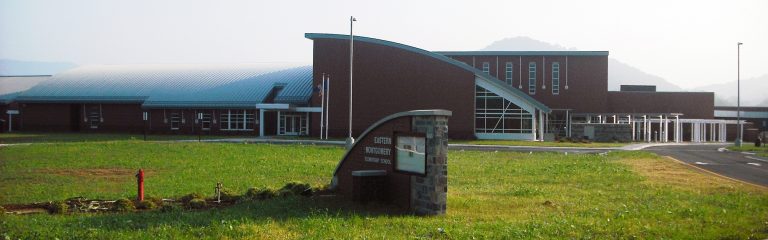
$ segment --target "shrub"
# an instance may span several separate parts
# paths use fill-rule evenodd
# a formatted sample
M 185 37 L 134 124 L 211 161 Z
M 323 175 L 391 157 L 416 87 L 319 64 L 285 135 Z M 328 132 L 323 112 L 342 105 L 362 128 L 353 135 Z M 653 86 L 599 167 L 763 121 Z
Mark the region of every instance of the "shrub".
M 130 199 L 122 198 L 124 199 L 120 199 L 115 202 L 112 208 L 113 211 L 120 212 L 126 212 L 135 210 L 136 208 L 133 202 L 134 201 L 128 200 Z
M 277 191 L 277 195 L 281 197 L 288 197 L 296 195 L 296 194 L 289 189 L 281 189 Z
M 139 209 L 149 210 L 157 208 L 157 204 L 153 201 L 149 200 L 145 200 L 141 201 L 136 204 L 136 208 Z
M 310 196 L 312 195 L 312 189 L 310 185 L 306 183 L 296 182 L 289 182 L 280 190 L 281 194 L 279 195 L 283 196 L 282 192 L 283 190 L 287 190 L 293 193 L 293 195 Z
M 244 196 L 245 199 L 252 200 L 265 200 L 273 198 L 276 196 L 276 192 L 274 190 L 267 188 L 258 188 L 252 187 L 247 190 Z
M 207 206 L 207 202 L 204 199 L 200 198 L 194 198 L 196 199 L 192 199 L 188 202 L 187 206 L 192 209 L 201 209 L 206 207 Z
M 234 191 L 230 189 L 224 188 L 223 188 L 219 191 L 221 191 L 221 200 L 224 201 L 237 201 L 241 196 L 239 195 Z
M 180 205 L 172 204 L 161 205 L 160 210 L 162 212 L 169 212 L 180 211 L 181 209 Z
M 187 203 L 194 199 L 202 199 L 205 197 L 201 194 L 197 193 L 191 193 L 181 197 L 179 200 L 183 203 Z
M 69 208 L 69 207 L 65 202 L 57 201 L 55 202 L 53 202 L 49 203 L 48 208 L 49 212 L 55 214 L 62 214 L 67 212 Z
M 149 201 L 154 203 L 157 207 L 165 205 L 162 199 L 163 198 L 157 197 L 147 197 L 146 196 L 145 201 Z

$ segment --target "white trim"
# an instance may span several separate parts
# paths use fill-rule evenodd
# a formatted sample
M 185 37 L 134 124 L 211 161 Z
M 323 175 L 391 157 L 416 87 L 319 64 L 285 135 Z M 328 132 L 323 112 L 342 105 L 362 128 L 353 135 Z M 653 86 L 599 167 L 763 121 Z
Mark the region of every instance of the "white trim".
M 268 103 L 270 104 L 256 104 L 255 107 L 261 109 L 290 109 L 290 104 L 272 103 Z
M 293 109 L 296 112 L 322 112 L 322 108 L 320 107 L 297 107 Z

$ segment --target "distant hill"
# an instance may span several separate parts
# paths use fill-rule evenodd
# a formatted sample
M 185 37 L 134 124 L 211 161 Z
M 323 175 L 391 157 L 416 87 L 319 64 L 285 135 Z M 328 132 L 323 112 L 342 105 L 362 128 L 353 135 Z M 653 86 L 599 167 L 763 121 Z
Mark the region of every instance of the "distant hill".
M 8 76 L 31 75 L 52 75 L 76 67 L 76 64 L 64 62 L 51 62 L 29 61 L 22 61 L 7 59 L 0 59 L 0 76 Z
M 768 75 L 764 75 L 759 77 L 746 79 L 741 79 L 741 106 L 761 106 L 768 107 Z M 693 89 L 699 91 L 708 91 L 715 92 L 716 98 L 716 106 L 737 106 L 737 82 L 735 81 L 725 83 L 719 84 L 713 84 Z
M 608 89 L 614 91 L 618 91 L 621 85 L 656 85 L 658 91 L 683 91 L 680 87 L 667 81 L 660 77 L 650 74 L 612 58 L 609 58 L 608 85 Z M 545 42 L 526 37 L 516 37 L 512 38 L 508 38 L 494 42 L 481 50 L 486 51 L 569 51 L 578 50 L 575 48 L 569 48 L 559 45 Z

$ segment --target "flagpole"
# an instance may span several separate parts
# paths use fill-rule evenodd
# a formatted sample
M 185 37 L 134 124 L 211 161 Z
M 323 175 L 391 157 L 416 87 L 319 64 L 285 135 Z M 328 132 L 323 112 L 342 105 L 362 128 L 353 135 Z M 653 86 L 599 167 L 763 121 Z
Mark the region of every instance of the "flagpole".
M 325 116 L 326 118 L 326 126 L 325 139 L 328 139 L 328 134 L 330 122 L 329 120 L 330 110 L 330 74 L 328 74 L 326 82 L 327 91 L 325 94 L 325 95 L 327 98 L 326 104 L 326 108 L 327 108 Z
M 324 93 L 325 89 L 325 73 L 322 74 L 322 75 L 320 95 L 321 99 L 321 114 L 320 133 L 320 139 L 323 139 L 323 135 L 325 115 L 325 97 Z

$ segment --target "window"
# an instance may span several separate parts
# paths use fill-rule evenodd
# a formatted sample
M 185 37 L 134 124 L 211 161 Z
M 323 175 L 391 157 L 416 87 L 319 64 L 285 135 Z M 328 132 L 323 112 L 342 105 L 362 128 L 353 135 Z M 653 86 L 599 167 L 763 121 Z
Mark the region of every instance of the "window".
M 100 123 L 101 123 L 101 106 L 92 105 L 87 107 L 86 120 L 86 121 L 91 129 L 96 129 L 98 128 Z
M 532 133 L 533 115 L 516 105 L 510 101 L 479 86 L 476 86 L 475 129 L 475 133 Z
M 511 62 L 506 62 L 505 71 L 505 82 L 511 86 L 513 85 L 513 63 Z
M 559 63 L 559 62 L 553 62 L 552 65 L 552 94 L 554 95 L 558 95 L 559 93 L 560 74 Z
M 529 94 L 533 95 L 536 91 L 536 63 L 534 62 L 529 62 Z
M 171 130 L 177 130 L 179 129 L 182 122 L 182 116 L 180 113 L 174 112 L 172 113 L 171 114 Z
M 489 62 L 483 62 L 482 69 L 483 72 L 487 74 L 489 74 L 490 70 L 490 66 Z
M 208 113 L 202 113 L 201 126 L 202 130 L 210 130 L 212 117 L 212 114 Z
M 244 131 L 253 130 L 255 123 L 254 118 L 254 114 L 250 113 L 246 110 L 227 110 L 221 112 L 220 119 L 220 130 L 227 130 Z

